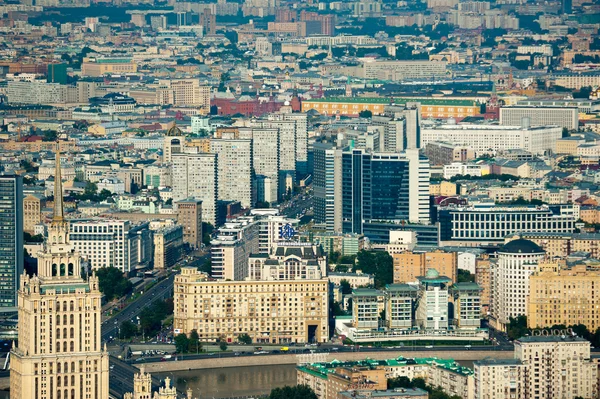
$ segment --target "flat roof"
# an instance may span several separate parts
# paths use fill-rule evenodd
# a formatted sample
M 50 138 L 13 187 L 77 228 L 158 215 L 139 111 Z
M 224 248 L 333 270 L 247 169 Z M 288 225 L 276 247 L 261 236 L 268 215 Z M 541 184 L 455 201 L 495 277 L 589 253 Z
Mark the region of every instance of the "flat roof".
M 303 103 L 317 102 L 322 103 L 328 102 L 345 103 L 365 104 L 369 103 L 394 105 L 395 104 L 404 104 L 408 102 L 417 102 L 423 105 L 452 106 L 473 106 L 480 107 L 474 100 L 434 99 L 430 98 L 390 97 L 392 98 L 384 97 L 325 97 L 323 98 L 317 98 L 303 101 Z

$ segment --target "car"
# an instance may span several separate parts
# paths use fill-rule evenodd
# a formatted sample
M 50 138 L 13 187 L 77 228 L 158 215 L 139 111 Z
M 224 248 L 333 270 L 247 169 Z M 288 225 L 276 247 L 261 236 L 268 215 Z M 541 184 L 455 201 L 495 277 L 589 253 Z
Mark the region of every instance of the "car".
M 468 349 L 472 348 L 472 345 L 465 345 L 465 348 Z
M 238 352 L 235 352 L 234 355 L 236 356 L 238 356 L 242 353 Z
M 427 345 L 426 348 L 429 349 L 433 349 L 433 345 Z

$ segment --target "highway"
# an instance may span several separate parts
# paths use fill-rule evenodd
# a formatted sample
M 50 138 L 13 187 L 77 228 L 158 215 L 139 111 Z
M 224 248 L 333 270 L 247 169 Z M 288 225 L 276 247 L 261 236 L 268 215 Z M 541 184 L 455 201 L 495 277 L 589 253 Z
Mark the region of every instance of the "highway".
M 118 337 L 118 331 L 122 322 L 128 320 L 134 320 L 142 311 L 145 308 L 152 305 L 156 300 L 163 300 L 167 298 L 172 298 L 174 275 L 173 273 L 165 279 L 159 282 L 147 291 L 135 301 L 128 305 L 119 313 L 113 317 L 106 320 L 102 326 L 102 340 L 105 342 Z

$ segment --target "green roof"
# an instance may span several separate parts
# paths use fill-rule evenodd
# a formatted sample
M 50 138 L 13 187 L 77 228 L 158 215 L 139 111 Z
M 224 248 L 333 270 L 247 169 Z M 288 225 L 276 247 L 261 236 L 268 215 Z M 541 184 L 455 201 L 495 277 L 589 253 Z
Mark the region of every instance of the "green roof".
M 382 292 L 376 289 L 364 288 L 357 288 L 352 291 L 352 295 L 355 296 L 378 296 L 382 295 Z
M 455 283 L 452 287 L 453 290 L 459 290 L 457 291 L 464 290 L 482 290 L 482 289 L 477 283 L 471 282 L 462 282 L 460 283 Z
M 408 102 L 417 102 L 423 105 L 444 106 L 478 106 L 474 100 L 439 99 L 432 98 L 410 97 L 407 98 L 395 97 L 325 97 L 323 98 L 318 98 L 302 101 L 305 102 L 326 102 L 349 103 L 364 104 L 368 103 L 383 104 L 404 104 Z

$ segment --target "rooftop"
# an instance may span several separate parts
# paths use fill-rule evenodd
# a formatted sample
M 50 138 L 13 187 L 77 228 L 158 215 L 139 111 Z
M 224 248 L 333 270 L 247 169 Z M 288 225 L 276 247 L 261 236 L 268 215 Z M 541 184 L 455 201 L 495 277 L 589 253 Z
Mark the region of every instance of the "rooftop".
M 308 100 L 304 100 L 305 103 L 316 102 L 352 103 L 361 104 L 371 103 L 378 104 L 386 104 L 390 105 L 395 104 L 403 104 L 413 102 L 417 102 L 423 105 L 444 106 L 478 106 L 475 101 L 467 100 L 443 99 L 421 98 L 417 97 L 413 98 L 408 97 L 406 98 L 395 97 L 391 98 L 385 97 L 326 97 L 322 98 L 315 98 Z
M 503 247 L 499 249 L 499 252 L 506 253 L 525 253 L 529 254 L 542 253 L 546 252 L 542 248 L 533 242 L 528 240 L 522 239 L 517 239 L 507 243 Z
M 516 342 L 525 343 L 540 343 L 567 342 L 590 343 L 586 339 L 576 336 L 570 336 L 572 335 L 566 336 L 550 335 L 548 336 L 527 336 L 519 338 Z

